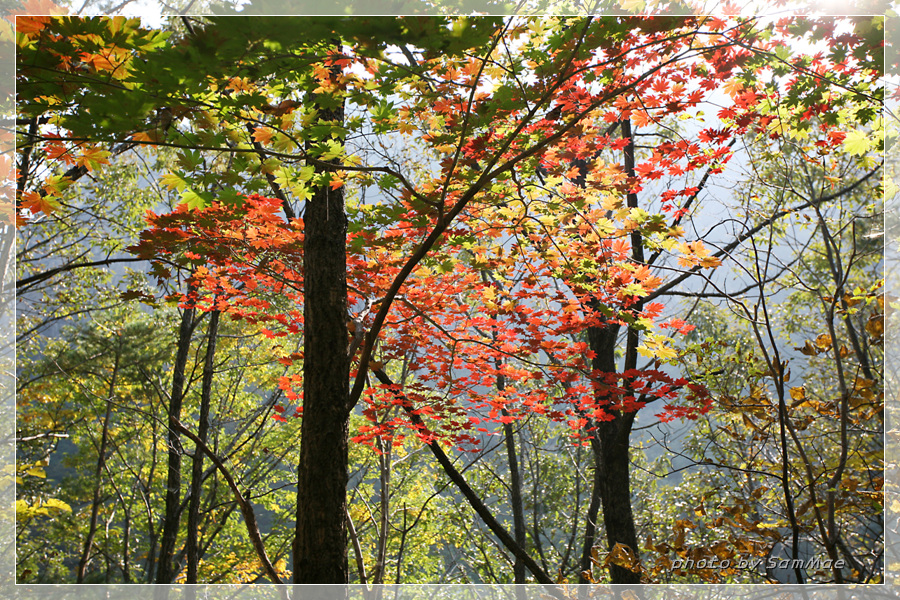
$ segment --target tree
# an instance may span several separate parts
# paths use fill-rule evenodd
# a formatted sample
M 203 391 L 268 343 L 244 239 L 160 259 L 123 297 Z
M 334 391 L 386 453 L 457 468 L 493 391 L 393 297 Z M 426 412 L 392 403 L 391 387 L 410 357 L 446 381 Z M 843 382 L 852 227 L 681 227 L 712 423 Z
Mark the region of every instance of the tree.
M 471 449 L 497 424 L 511 441 L 511 425 L 532 413 L 564 425 L 591 447 L 596 471 L 582 539 L 581 572 L 591 571 L 600 508 L 607 540 L 606 564 L 615 583 L 639 582 L 638 548 L 629 487 L 629 439 L 636 411 L 656 401 L 662 419 L 695 417 L 710 409 L 708 390 L 676 372 L 678 354 L 661 329 L 687 333 L 691 328 L 680 317 L 659 322 L 665 305 L 653 301 L 721 262 L 734 246 L 711 252 L 699 235 L 690 242 L 683 225 L 711 179 L 724 170 L 738 135 L 800 135 L 797 121 L 822 114 L 817 149 L 854 151 L 863 142 L 843 131 L 849 123 L 869 123 L 872 106 L 845 108 L 855 94 L 877 103 L 869 55 L 858 56 L 873 28 L 865 21 L 844 41 L 855 56 L 806 58 L 785 55 L 783 40 L 798 34 L 792 21 L 760 28 L 753 20 L 600 18 L 596 19 L 318 19 L 306 21 L 301 35 L 291 20 L 231 19 L 188 21 L 178 44 L 125 19 L 32 19 L 20 41 L 21 111 L 36 120 L 49 115 L 45 130 L 32 130 L 22 146 L 58 157 L 73 155 L 76 165 L 94 171 L 124 146 L 175 147 L 180 167 L 161 178 L 184 202 L 168 214 L 151 215 L 134 251 L 161 281 L 181 275 L 186 287 L 172 295 L 190 325 L 193 311 L 237 317 L 271 340 L 301 340 L 303 349 L 282 353 L 281 362 L 304 367 L 280 382 L 288 401 L 301 400 L 302 427 L 294 561 L 295 582 L 347 581 L 347 421 L 358 403 L 369 422 L 353 440 L 371 444 L 400 441 L 404 428 L 428 446 L 447 474 L 508 551 L 542 583 L 553 580 L 523 547 L 522 514 L 514 519 L 515 536 L 509 534 L 447 456 L 445 445 Z M 170 509 L 159 581 L 170 580 L 181 469 L 174 452 L 170 466 Z M 23 216 L 54 211 L 52 198 L 68 180 L 60 176 L 21 196 Z M 715 126 L 679 130 L 680 119 L 699 119 L 699 106 L 722 87 L 729 96 Z M 172 385 L 169 437 L 176 451 L 182 437 L 177 379 Z M 415 164 L 390 152 L 390 142 L 403 138 L 425 158 Z M 400 388 L 385 368 L 401 360 L 411 379 Z M 309 497 L 311 481 L 330 482 L 323 504 Z M 663 140 L 649 149 L 636 143 L 642 133 Z M 766 69 L 776 73 L 769 86 L 751 82 Z M 788 74 L 790 90 L 782 101 L 779 76 Z M 185 355 L 191 341 L 186 328 L 178 346 Z M 99 122 L 80 118 L 88 114 L 110 114 Z M 654 268 L 680 272 L 665 280 Z

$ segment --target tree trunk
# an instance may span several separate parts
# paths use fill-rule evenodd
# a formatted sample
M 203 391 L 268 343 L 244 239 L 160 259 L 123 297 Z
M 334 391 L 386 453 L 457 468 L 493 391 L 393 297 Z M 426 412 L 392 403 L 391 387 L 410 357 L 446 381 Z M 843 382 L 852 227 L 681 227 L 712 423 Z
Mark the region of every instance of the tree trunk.
M 199 539 L 200 521 L 201 490 L 203 478 L 204 455 L 200 446 L 196 444 L 192 465 L 190 488 L 190 497 L 188 509 L 188 526 L 186 547 L 187 575 L 186 584 L 198 584 L 198 572 L 201 555 Z M 209 425 L 209 411 L 211 402 L 212 384 L 214 372 L 214 359 L 218 333 L 219 311 L 211 311 L 209 326 L 206 355 L 204 365 L 199 412 L 197 436 L 204 445 L 207 441 Z
M 181 484 L 181 457 L 183 452 L 178 432 L 172 424 L 180 419 L 183 401 L 186 367 L 194 325 L 193 318 L 195 312 L 194 308 L 186 308 L 183 313 L 179 333 L 175 363 L 173 368 L 172 391 L 169 402 L 168 462 L 163 529 L 160 542 L 156 584 L 171 584 L 177 572 L 173 564 L 173 557 L 180 524 Z
M 335 190 L 326 185 L 315 189 L 305 208 L 304 269 L 304 391 L 298 476 L 296 527 L 293 545 L 293 582 L 301 584 L 344 584 L 348 582 L 347 527 L 348 436 L 349 360 L 347 353 L 348 337 L 346 325 L 347 312 L 346 257 L 347 218 L 345 211 L 343 186 Z M 343 107 L 331 109 L 319 109 L 319 120 L 341 124 L 343 120 Z M 319 165 L 318 172 L 333 170 Z
M 595 437 L 591 445 L 595 460 L 594 488 L 585 530 L 585 541 L 582 554 L 582 571 L 589 571 L 591 567 L 590 557 L 596 534 L 597 497 L 602 507 L 608 550 L 612 550 L 618 543 L 629 547 L 637 557 L 638 550 L 635 525 L 631 505 L 629 447 L 629 438 L 635 414 L 610 411 L 614 416 L 614 420 L 597 422 Z M 615 350 L 619 325 L 610 324 L 603 327 L 593 327 L 588 330 L 589 345 L 595 355 L 592 361 L 592 369 L 607 373 L 616 372 Z M 609 570 L 613 584 L 631 584 L 640 583 L 640 575 L 620 566 L 611 565 Z
M 616 544 L 622 544 L 630 548 L 638 557 L 638 549 L 635 524 L 631 504 L 630 481 L 629 437 L 635 413 L 618 414 L 614 420 L 598 423 L 598 436 L 600 443 L 600 456 L 598 462 L 598 476 L 608 550 L 612 551 Z M 609 567 L 612 584 L 640 584 L 640 574 L 612 563 Z
M 627 546 L 638 559 L 636 529 L 631 505 L 629 440 L 635 414 L 609 410 L 614 418 L 609 421 L 596 421 L 596 429 L 591 444 L 595 467 L 590 506 L 586 517 L 584 543 L 582 549 L 580 583 L 588 583 L 587 575 L 592 571 L 592 552 L 596 541 L 598 509 L 602 507 L 608 550 L 612 551 L 618 543 Z M 615 353 L 620 325 L 611 322 L 587 329 L 589 347 L 594 353 L 591 369 L 604 373 L 616 373 L 617 369 Z M 624 169 L 629 178 L 635 176 L 635 150 L 630 120 L 619 121 L 622 138 L 628 141 L 624 151 Z M 609 570 L 612 584 L 640 584 L 640 574 L 610 563 Z M 624 370 L 634 369 L 636 365 L 636 350 L 639 332 L 635 329 L 628 329 Z M 640 232 L 633 231 L 630 237 L 632 245 L 632 259 L 637 263 L 644 263 L 643 243 Z M 637 208 L 638 199 L 636 193 L 627 193 L 627 206 Z M 596 311 L 601 308 L 591 301 L 585 309 Z M 605 402 L 609 399 L 605 396 L 597 399 Z M 639 302 L 634 310 L 641 310 Z
M 94 539 L 97 530 L 99 511 L 101 501 L 102 479 L 106 461 L 106 456 L 109 439 L 109 428 L 111 417 L 113 396 L 116 387 L 121 355 L 121 340 L 118 338 L 113 370 L 110 381 L 106 402 L 105 412 L 102 425 L 101 438 L 98 450 L 98 460 L 95 472 L 95 479 L 91 507 L 91 512 L 88 531 L 84 544 L 76 575 L 76 583 L 83 583 L 90 557 Z
M 590 501 L 585 521 L 584 537 L 578 582 L 582 584 L 593 583 L 588 576 L 592 571 L 592 552 L 596 542 L 598 517 L 601 505 L 602 471 L 600 464 L 601 451 L 599 437 L 591 439 L 592 453 L 594 460 L 594 475 L 592 483 Z
M 582 556 L 582 571 L 591 570 L 591 553 L 596 533 L 597 497 L 602 508 L 608 550 L 612 551 L 616 544 L 624 544 L 638 556 L 636 530 L 631 504 L 629 446 L 629 438 L 635 414 L 610 411 L 614 416 L 614 420 L 597 422 L 595 436 L 591 446 L 595 459 L 595 474 L 591 505 L 587 519 L 584 546 Z M 604 372 L 616 371 L 615 358 L 616 337 L 619 325 L 608 325 L 604 327 L 593 327 L 588 330 L 589 344 L 595 355 L 591 368 Z M 640 574 L 617 565 L 610 565 L 609 570 L 613 584 L 640 584 Z
M 612 551 L 618 543 L 627 546 L 634 554 L 635 558 L 639 558 L 635 523 L 631 503 L 630 478 L 629 439 L 636 412 L 623 413 L 618 411 L 611 411 L 615 419 L 597 423 L 597 444 L 593 444 L 596 460 L 597 476 L 605 526 L 608 550 Z M 616 371 L 615 349 L 618 326 L 608 326 L 599 331 L 589 332 L 592 349 L 596 352 L 592 367 L 607 373 Z M 622 139 L 627 140 L 624 159 L 625 172 L 631 178 L 635 177 L 635 148 L 630 120 L 625 119 L 620 122 Z M 618 565 L 610 564 L 609 569 L 612 584 L 640 584 L 640 574 Z M 638 331 L 630 328 L 627 333 L 624 367 L 625 371 L 636 368 Z M 632 257 L 635 263 L 642 264 L 644 260 L 642 237 L 639 231 L 633 231 L 631 235 Z M 636 208 L 638 204 L 637 194 L 631 191 L 627 195 L 627 205 L 631 208 Z M 639 301 L 633 308 L 637 311 L 642 308 Z M 627 381 L 622 384 L 626 389 L 630 386 Z

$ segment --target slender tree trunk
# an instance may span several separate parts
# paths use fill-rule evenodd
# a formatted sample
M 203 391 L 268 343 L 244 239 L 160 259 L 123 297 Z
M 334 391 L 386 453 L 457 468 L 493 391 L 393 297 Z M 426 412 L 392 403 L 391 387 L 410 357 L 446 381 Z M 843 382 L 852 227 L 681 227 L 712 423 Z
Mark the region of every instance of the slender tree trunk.
M 514 528 L 514 537 L 519 547 L 526 548 L 526 527 L 522 497 L 521 480 L 513 427 L 511 423 L 503 423 L 505 442 L 510 472 L 510 499 L 512 507 Z M 514 584 L 526 584 L 526 567 L 520 558 L 516 557 L 514 564 Z M 509 415 L 506 410 L 502 409 L 503 415 Z
M 503 425 L 505 446 L 510 474 L 510 501 L 513 517 L 513 533 L 516 544 L 524 549 L 526 545 L 526 527 L 522 496 L 521 475 L 518 463 L 518 457 L 515 442 L 514 429 L 511 422 L 504 422 Z M 526 584 L 526 567 L 520 556 L 515 556 L 513 567 L 514 584 Z M 496 372 L 496 390 L 500 393 L 505 392 L 505 377 L 502 373 L 503 360 L 499 357 L 494 360 Z M 495 327 L 491 332 L 492 342 L 497 344 L 497 332 Z M 490 282 L 487 272 L 482 272 L 482 280 L 486 283 Z M 505 408 L 501 408 L 501 415 L 509 418 L 509 413 Z
M 187 308 L 183 311 L 179 333 L 172 382 L 172 392 L 169 400 L 168 461 L 164 519 L 158 558 L 156 584 L 171 584 L 177 572 L 173 565 L 173 559 L 180 523 L 181 487 L 181 457 L 183 452 L 178 432 L 172 424 L 179 421 L 182 408 L 185 383 L 185 373 L 194 325 L 193 320 L 195 309 Z
M 476 513 L 504 546 L 519 559 L 521 560 L 539 583 L 551 585 L 555 582 L 515 540 L 495 518 L 483 501 L 468 484 L 462 474 L 455 467 L 438 442 L 433 440 L 426 443 L 450 480 L 464 496 Z M 414 425 L 425 427 L 422 419 L 415 411 L 413 404 L 400 391 L 394 391 L 395 396 L 404 401 L 402 407 Z M 383 370 L 379 369 L 372 372 L 381 383 L 390 386 L 395 384 Z
M 115 356 L 115 361 L 109 385 L 98 453 L 98 459 L 95 474 L 95 482 L 91 505 L 91 512 L 88 531 L 76 574 L 76 583 L 83 583 L 91 553 L 98 523 L 99 509 L 101 502 L 102 478 L 105 467 L 107 449 L 109 438 L 109 427 L 112 410 L 112 398 L 115 391 L 118 376 L 121 348 L 117 346 Z
M 344 584 L 348 582 L 347 527 L 348 436 L 349 360 L 347 353 L 348 337 L 346 325 L 347 315 L 346 252 L 347 219 L 345 211 L 343 187 L 332 189 L 326 185 L 315 189 L 305 208 L 304 221 L 304 391 L 298 475 L 295 538 L 293 544 L 293 582 L 303 584 Z M 319 109 L 319 119 L 340 125 L 343 121 L 343 106 L 332 109 Z M 320 172 L 334 169 L 319 166 Z
M 188 524 L 186 548 L 187 572 L 186 584 L 198 584 L 198 569 L 201 556 L 199 543 L 201 492 L 203 477 L 204 456 L 201 447 L 197 444 L 193 458 L 190 488 L 190 498 L 188 510 Z M 210 317 L 206 355 L 204 364 L 199 412 L 198 437 L 203 444 L 207 443 L 209 411 L 211 400 L 214 360 L 218 331 L 219 311 L 213 311 Z
M 594 459 L 594 475 L 592 483 L 590 501 L 585 521 L 583 544 L 578 581 L 583 584 L 591 583 L 591 579 L 585 575 L 592 572 L 592 552 L 596 541 L 598 517 L 601 505 L 601 489 L 602 485 L 601 478 L 603 474 L 600 464 L 601 451 L 599 438 L 595 437 L 591 440 L 592 452 Z
M 388 534 L 390 527 L 390 484 L 392 464 L 392 444 L 383 442 L 381 438 L 377 438 L 377 444 L 380 451 L 379 458 L 380 488 L 380 519 L 378 537 L 376 548 L 376 563 L 372 581 L 373 585 L 379 585 L 384 583 L 386 571 L 386 561 Z

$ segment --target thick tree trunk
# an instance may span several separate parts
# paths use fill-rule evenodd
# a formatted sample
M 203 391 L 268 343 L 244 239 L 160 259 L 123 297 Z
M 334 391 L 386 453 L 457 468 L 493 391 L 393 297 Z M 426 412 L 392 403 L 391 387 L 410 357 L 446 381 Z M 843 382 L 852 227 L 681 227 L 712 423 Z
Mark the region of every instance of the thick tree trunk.
M 631 504 L 629 446 L 629 440 L 635 414 L 612 411 L 614 420 L 598 422 L 595 440 L 592 444 L 596 468 L 592 509 L 596 504 L 596 495 L 598 491 L 603 514 L 608 550 L 612 551 L 618 543 L 626 546 L 638 557 L 636 530 Z M 588 330 L 589 345 L 595 354 L 592 364 L 593 369 L 606 373 L 617 372 L 615 353 L 619 325 L 608 325 L 604 327 L 593 327 Z M 626 119 L 620 122 L 622 136 L 628 142 L 625 148 L 624 165 L 626 174 L 635 177 L 635 151 L 630 121 Z M 613 584 L 640 584 L 640 574 L 617 565 L 610 565 L 609 570 Z M 636 367 L 638 331 L 631 328 L 627 334 L 627 343 L 624 369 L 628 370 Z M 595 524 L 591 519 L 595 513 L 591 512 L 588 518 L 582 562 L 582 569 L 590 568 L 590 546 L 594 544 Z M 632 258 L 636 263 L 644 263 L 643 245 L 640 232 L 631 232 Z M 630 192 L 627 196 L 627 206 L 637 208 L 638 200 L 636 193 Z M 640 303 L 634 308 L 640 310 Z
M 344 189 L 322 186 L 314 191 L 305 208 L 304 273 L 304 391 L 299 464 L 295 539 L 293 545 L 293 582 L 304 584 L 345 584 L 348 580 L 346 489 L 348 478 L 348 424 L 349 368 L 347 328 L 346 244 L 347 224 L 344 203 Z M 342 123 L 343 108 L 318 111 L 320 120 Z M 329 169 L 319 166 L 318 171 Z
M 607 548 L 610 552 L 619 544 L 626 546 L 634 553 L 635 558 L 639 558 L 635 523 L 631 503 L 629 445 L 630 435 L 636 412 L 624 413 L 612 410 L 613 420 L 597 422 L 596 443 L 592 444 L 595 455 L 600 497 L 606 533 Z M 603 372 L 616 372 L 615 349 L 618 326 L 610 326 L 602 328 L 593 328 L 588 332 L 591 349 L 595 352 L 592 367 Z M 630 120 L 626 119 L 620 122 L 622 138 L 628 142 L 625 148 L 624 167 L 628 177 L 635 177 L 635 148 Z M 612 584 L 640 584 L 640 574 L 616 564 L 610 564 L 609 568 Z M 637 329 L 628 329 L 624 369 L 628 370 L 636 368 L 638 333 Z M 644 263 L 643 246 L 640 232 L 634 230 L 631 235 L 632 249 L 632 259 L 637 263 Z M 638 200 L 636 193 L 630 191 L 627 195 L 627 206 L 637 208 Z M 640 302 L 634 308 L 640 310 Z
M 587 519 L 582 557 L 582 571 L 588 571 L 591 567 L 590 558 L 596 535 L 597 499 L 602 509 L 608 550 L 612 550 L 618 543 L 627 546 L 638 556 L 638 549 L 635 524 L 631 504 L 629 446 L 629 439 L 635 413 L 622 413 L 611 411 L 615 419 L 608 421 L 598 421 L 595 436 L 591 446 L 595 459 L 595 474 L 591 505 Z M 616 337 L 619 329 L 618 325 L 590 328 L 588 334 L 590 347 L 595 354 L 591 368 L 605 372 L 616 371 L 615 358 Z M 640 574 L 616 565 L 611 565 L 609 571 L 613 584 L 640 584 Z
M 612 551 L 616 544 L 622 544 L 630 548 L 638 557 L 638 549 L 635 524 L 631 503 L 630 480 L 629 437 L 635 413 L 619 414 L 613 421 L 599 423 L 598 434 L 600 450 L 598 465 L 600 492 L 608 550 Z M 612 563 L 609 568 L 612 584 L 640 584 L 640 574 Z
M 598 509 L 602 507 L 608 550 L 612 550 L 618 543 L 628 546 L 637 556 L 636 530 L 631 506 L 629 448 L 629 437 L 635 414 L 622 414 L 612 410 L 614 420 L 596 422 L 597 428 L 591 447 L 595 461 L 595 471 L 590 505 L 586 521 L 581 564 L 581 572 L 590 571 L 592 566 L 591 557 L 596 538 Z M 592 369 L 607 373 L 616 371 L 615 353 L 619 324 L 609 324 L 603 327 L 593 327 L 588 330 L 589 345 L 595 355 L 592 361 Z M 639 574 L 613 564 L 610 568 L 612 583 L 640 583 Z M 587 584 L 587 579 L 582 576 L 579 581 Z

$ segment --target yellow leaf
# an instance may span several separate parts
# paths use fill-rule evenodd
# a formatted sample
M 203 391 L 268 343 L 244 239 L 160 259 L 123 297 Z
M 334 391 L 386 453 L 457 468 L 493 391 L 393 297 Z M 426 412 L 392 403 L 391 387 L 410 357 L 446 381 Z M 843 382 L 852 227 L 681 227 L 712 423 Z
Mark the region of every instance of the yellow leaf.
M 843 295 L 843 299 L 847 304 L 848 307 L 852 307 L 858 304 L 862 301 L 861 298 L 853 296 L 852 294 L 847 293 Z
M 792 399 L 798 402 L 804 400 L 806 396 L 805 392 L 805 388 L 801 387 L 791 387 L 790 390 L 790 395 Z
M 853 155 L 857 155 L 861 156 L 865 154 L 870 150 L 872 143 L 869 132 L 861 130 L 853 130 L 848 132 L 843 142 L 844 150 Z
M 884 333 L 884 325 L 883 314 L 877 314 L 871 316 L 866 323 L 865 328 L 868 334 L 873 338 L 878 339 L 882 337 Z
M 51 498 L 46 500 L 42 505 L 48 508 L 67 512 L 72 512 L 71 506 L 64 502 L 55 498 Z
M 632 549 L 618 541 L 605 560 L 607 564 L 613 564 L 634 571 L 639 571 L 639 566 L 637 558 Z

